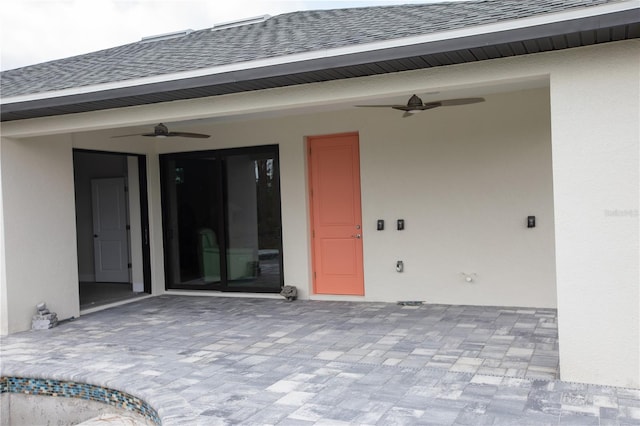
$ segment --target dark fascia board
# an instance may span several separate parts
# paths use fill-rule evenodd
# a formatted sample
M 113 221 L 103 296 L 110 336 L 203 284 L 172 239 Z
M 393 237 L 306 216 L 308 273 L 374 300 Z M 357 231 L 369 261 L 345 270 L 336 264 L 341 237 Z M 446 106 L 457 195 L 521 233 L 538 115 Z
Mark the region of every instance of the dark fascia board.
M 516 42 L 535 40 L 640 23 L 640 8 L 619 12 L 498 32 L 391 48 L 356 53 L 242 70 L 184 79 L 100 91 L 81 94 L 5 104 L 2 105 L 1 121 L 8 121 L 17 116 L 38 110 L 42 111 L 42 115 L 57 115 L 56 108 L 89 103 L 93 106 L 86 111 L 109 108 L 108 103 L 119 99 L 137 97 L 141 99 L 140 104 L 144 104 L 144 95 L 156 95 L 160 93 L 172 92 L 176 96 L 172 100 L 185 99 L 179 95 L 181 91 L 235 83 L 238 87 L 234 92 L 242 92 L 242 83 L 299 74 L 367 64 L 382 63 L 407 58 L 458 51 L 465 49 L 484 48 Z M 105 102 L 105 108 L 100 108 L 100 102 Z M 640 37 L 637 33 L 629 38 Z M 327 76 L 327 81 L 336 78 Z M 46 109 L 51 113 L 45 114 Z

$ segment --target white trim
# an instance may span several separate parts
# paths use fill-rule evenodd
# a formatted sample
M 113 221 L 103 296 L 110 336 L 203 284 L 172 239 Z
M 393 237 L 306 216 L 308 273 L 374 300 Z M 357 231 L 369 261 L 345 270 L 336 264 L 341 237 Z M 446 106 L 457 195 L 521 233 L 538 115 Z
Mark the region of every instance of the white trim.
M 256 69 L 270 66 L 288 64 L 332 57 L 343 56 L 374 51 L 435 42 L 508 31 L 613 13 L 631 10 L 640 8 L 640 2 L 636 0 L 628 1 L 538 16 L 510 21 L 424 35 L 416 36 L 330 49 L 323 49 L 314 51 L 236 63 L 200 69 L 114 82 L 47 92 L 9 97 L 0 100 L 0 105 L 24 102 L 110 90 L 220 74 L 241 70 Z

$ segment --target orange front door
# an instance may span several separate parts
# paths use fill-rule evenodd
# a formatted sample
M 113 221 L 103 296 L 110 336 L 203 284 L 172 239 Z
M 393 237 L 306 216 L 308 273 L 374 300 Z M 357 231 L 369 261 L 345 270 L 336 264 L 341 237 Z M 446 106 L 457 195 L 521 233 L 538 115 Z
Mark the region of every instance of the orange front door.
M 315 294 L 364 295 L 363 256 L 360 189 L 359 148 L 358 134 L 343 134 L 339 135 L 308 137 L 308 160 L 310 176 L 310 188 L 314 290 Z

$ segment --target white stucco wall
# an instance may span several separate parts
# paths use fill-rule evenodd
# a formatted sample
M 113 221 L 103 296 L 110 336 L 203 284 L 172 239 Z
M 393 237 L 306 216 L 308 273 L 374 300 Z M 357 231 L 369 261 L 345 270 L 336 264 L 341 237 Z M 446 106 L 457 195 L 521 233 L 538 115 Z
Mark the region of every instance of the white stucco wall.
M 380 112 L 374 119 L 380 127 L 367 127 L 362 133 L 362 157 L 363 205 L 368 236 L 365 247 L 366 277 L 372 298 L 380 300 L 423 300 L 429 303 L 555 307 L 552 186 L 551 179 L 551 150 L 547 88 L 487 97 L 487 103 L 465 107 L 436 110 L 394 123 Z M 377 217 L 385 220 L 388 231 L 374 232 Z M 527 215 L 536 215 L 537 228 L 526 229 Z M 395 271 L 396 260 L 404 260 L 405 272 L 400 274 Z M 396 219 L 405 219 L 405 231 L 395 231 Z M 463 273 L 473 274 L 474 283 L 466 283 Z
M 556 230 L 558 296 L 561 375 L 566 379 L 640 388 L 640 253 L 639 249 L 640 137 L 640 47 L 634 42 L 635 50 L 625 51 L 620 44 L 617 49 L 598 49 L 567 52 L 565 58 L 574 67 L 557 67 L 551 75 L 551 94 Z
M 5 250 L 4 227 L 4 220 L 3 193 L 2 189 L 3 185 L 2 180 L 2 150 L 3 138 L 0 137 L 0 335 L 4 335 L 8 334 L 8 312 L 7 289 L 6 273 Z
M 129 235 L 130 241 L 130 256 L 132 267 L 131 272 L 132 290 L 136 292 L 140 292 L 144 290 L 143 253 L 142 221 L 141 214 L 140 191 L 140 183 L 138 162 L 138 158 L 130 155 L 127 160 L 128 196 L 129 221 L 130 229 Z
M 7 332 L 12 332 L 30 328 L 32 316 L 35 312 L 35 304 L 44 301 L 60 320 L 79 316 L 78 275 L 77 265 L 71 139 L 67 136 L 54 136 L 37 140 L 15 140 L 8 138 L 2 139 L 2 178 L 5 250 L 8 312 Z
M 285 284 L 296 285 L 304 298 L 311 296 L 310 246 L 305 143 L 305 136 L 353 131 L 360 133 L 365 281 L 365 301 L 423 300 L 430 303 L 556 307 L 554 255 L 550 125 L 548 90 L 544 88 L 490 96 L 485 103 L 462 107 L 435 110 L 406 119 L 401 118 L 402 113 L 389 110 L 354 109 L 291 117 L 203 126 L 200 130 L 213 134 L 212 141 L 167 140 L 157 146 L 160 152 L 270 144 L 280 145 Z M 537 228 L 526 229 L 527 215 L 537 215 Z M 380 218 L 386 221 L 386 231 L 375 232 L 375 221 Z M 395 231 L 395 220 L 405 218 L 406 231 Z M 476 273 L 475 283 L 467 283 L 461 272 Z M 405 272 L 400 274 L 395 271 L 396 260 L 404 260 Z

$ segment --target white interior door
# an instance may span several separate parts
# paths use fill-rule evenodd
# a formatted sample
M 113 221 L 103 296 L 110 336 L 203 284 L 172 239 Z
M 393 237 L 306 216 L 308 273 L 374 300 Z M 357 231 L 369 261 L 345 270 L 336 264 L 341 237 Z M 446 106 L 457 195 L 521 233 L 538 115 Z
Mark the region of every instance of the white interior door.
M 92 200 L 93 214 L 95 276 L 96 282 L 130 282 L 128 260 L 127 210 L 125 184 L 125 178 L 111 178 L 107 179 L 92 179 Z

